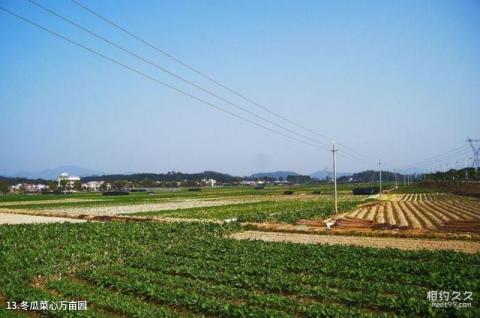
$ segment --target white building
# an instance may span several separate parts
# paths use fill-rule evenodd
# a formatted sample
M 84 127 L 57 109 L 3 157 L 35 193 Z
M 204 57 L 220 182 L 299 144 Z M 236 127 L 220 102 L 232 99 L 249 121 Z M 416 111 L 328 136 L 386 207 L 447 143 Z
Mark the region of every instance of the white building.
M 81 188 L 87 191 L 91 191 L 96 192 L 100 190 L 100 188 L 104 182 L 105 181 L 89 181 L 91 182 L 83 183 Z
M 42 192 L 44 190 L 48 189 L 48 186 L 44 184 L 36 184 L 35 186 L 34 184 L 36 192 Z
M 243 180 L 239 183 L 242 185 L 256 185 L 256 182 L 251 180 Z
M 61 188 L 62 186 L 62 182 L 66 181 L 66 189 L 73 189 L 75 184 L 75 182 L 80 181 L 80 177 L 76 176 L 69 176 L 69 174 L 65 172 L 61 173 L 58 179 L 58 187 Z
M 13 185 L 12 184 L 9 188 L 11 192 L 20 192 L 22 189 L 22 185 L 20 182 L 19 184 Z
M 205 185 L 213 187 L 215 186 L 217 181 L 214 179 L 202 179 L 202 181 Z
M 18 183 L 20 184 L 13 185 L 9 187 L 10 191 L 13 192 L 35 193 L 38 193 L 43 191 L 44 190 L 48 189 L 48 186 L 44 184 L 36 184 Z

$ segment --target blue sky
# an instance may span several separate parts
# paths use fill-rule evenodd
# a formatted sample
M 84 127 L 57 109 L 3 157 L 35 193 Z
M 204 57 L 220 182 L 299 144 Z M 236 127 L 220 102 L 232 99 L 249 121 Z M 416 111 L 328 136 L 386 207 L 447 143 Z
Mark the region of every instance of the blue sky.
M 104 1 L 82 0 L 81 2 L 206 73 L 271 109 L 322 134 L 330 136 L 360 154 L 367 162 L 339 156 L 339 171 L 351 171 L 373 168 L 380 158 L 389 169 L 403 167 L 463 145 L 467 136 L 480 138 L 480 1 Z M 151 172 L 213 170 L 243 175 L 259 171 L 285 169 L 306 173 L 331 167 L 331 154 L 260 129 L 158 85 L 4 13 L 0 12 L 0 135 L 1 141 L 0 174 L 9 174 L 21 170 L 36 170 L 68 164 L 83 166 L 106 172 L 146 171 Z M 272 120 L 278 119 L 239 99 L 83 11 L 69 1 L 36 1 L 160 65 Z M 153 76 L 233 111 L 237 110 L 204 94 L 48 14 L 24 0 L 0 0 L 0 5 Z M 451 166 L 469 153 L 465 151 L 449 159 Z M 329 141 L 310 135 L 322 142 Z

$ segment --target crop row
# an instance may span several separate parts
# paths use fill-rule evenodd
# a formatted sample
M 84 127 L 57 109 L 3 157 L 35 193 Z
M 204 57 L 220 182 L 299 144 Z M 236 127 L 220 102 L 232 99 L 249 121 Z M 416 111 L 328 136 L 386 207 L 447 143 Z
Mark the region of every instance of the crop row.
M 117 313 L 131 317 L 141 318 L 162 317 L 167 318 L 178 317 L 177 311 L 159 306 L 153 306 L 137 299 L 131 296 L 114 293 L 107 289 L 95 287 L 78 281 L 62 278 L 62 279 L 49 282 L 48 288 L 66 297 L 70 297 L 74 299 L 88 299 L 91 307 L 92 305 L 108 312 Z
M 242 241 L 223 238 L 231 231 L 239 230 L 238 225 L 131 223 L 85 223 L 77 224 L 21 225 L 0 227 L 0 298 L 12 301 L 30 301 L 56 299 L 74 299 L 85 300 L 91 305 L 88 312 L 78 313 L 86 317 L 116 316 L 125 317 L 172 317 L 178 315 L 197 315 L 230 317 L 251 316 L 257 317 L 320 316 L 345 317 L 390 315 L 395 314 L 402 316 L 474 316 L 479 313 L 475 303 L 479 294 L 480 256 L 448 252 L 407 251 L 338 246 L 322 246 Z M 473 292 L 474 308 L 456 309 L 432 308 L 426 298 L 428 290 L 465 290 Z M 50 316 L 64 317 L 65 313 L 48 312 Z
M 305 200 L 301 199 L 297 199 L 274 201 L 268 201 L 252 203 L 236 204 L 218 206 L 202 207 L 186 209 L 145 212 L 136 213 L 136 215 L 151 216 L 183 217 L 201 219 L 222 219 L 235 218 L 241 222 L 271 222 L 294 223 L 300 219 L 323 218 L 334 214 L 334 207 L 332 198 L 328 197 L 317 197 L 319 198 Z M 341 200 L 339 208 L 342 210 L 348 210 L 354 207 L 359 203 L 359 199 L 347 196 Z
M 452 201 L 448 200 L 431 201 L 427 200 L 421 201 L 390 201 L 378 203 L 377 205 L 357 209 L 348 214 L 349 217 L 372 220 L 379 224 L 384 223 L 400 226 L 410 226 L 414 228 L 439 229 L 446 222 L 453 220 L 469 220 L 476 221 L 480 220 L 480 201 L 456 200 Z
M 285 310 L 291 313 L 295 312 L 310 316 L 319 309 L 321 303 L 328 303 L 330 307 L 345 311 L 347 306 L 369 310 L 376 310 L 381 309 L 387 312 L 401 309 L 400 298 L 392 295 L 386 297 L 376 293 L 374 298 L 372 293 L 367 297 L 360 291 L 351 291 L 344 289 L 327 287 L 319 285 L 315 286 L 303 285 L 299 283 L 293 285 L 287 278 L 281 281 L 283 286 L 270 288 L 269 284 L 263 280 L 258 281 L 258 277 L 246 276 L 240 278 L 236 275 L 225 273 L 214 273 L 206 271 L 197 271 L 191 270 L 177 271 L 173 276 L 165 275 L 163 271 L 157 272 L 146 271 L 138 269 L 117 271 L 118 273 L 152 284 L 165 284 L 165 279 L 170 280 L 175 277 L 176 282 L 171 284 L 178 286 L 188 286 L 189 290 L 200 289 L 204 293 L 209 293 L 216 297 L 224 297 L 228 296 L 233 300 L 269 307 Z M 309 301 L 306 305 L 297 299 L 305 299 Z M 271 280 L 280 278 L 274 275 Z M 188 283 L 189 280 L 193 283 L 190 287 Z
M 110 269 L 105 269 L 87 273 L 81 273 L 80 276 L 99 286 L 112 288 L 118 291 L 146 297 L 151 300 L 165 304 L 179 306 L 195 311 L 202 309 L 205 314 L 222 315 L 233 317 L 253 316 L 258 317 L 289 317 L 293 315 L 300 315 L 306 317 L 330 316 L 335 317 L 351 316 L 364 317 L 373 316 L 367 312 L 338 305 L 331 299 L 328 305 L 312 300 L 301 294 L 295 294 L 294 297 L 239 288 L 232 284 L 219 284 L 211 280 L 205 281 L 194 278 L 187 278 L 177 275 L 172 276 L 159 273 L 147 272 L 136 269 L 121 269 L 117 268 L 115 272 Z
M 444 193 L 409 193 L 402 196 L 401 201 L 436 201 L 441 200 L 452 199 L 454 196 Z
M 354 261 L 347 259 L 353 255 L 343 249 L 343 257 L 337 257 L 332 261 L 328 259 L 316 262 L 311 259 L 301 258 L 302 262 L 297 265 L 290 260 L 283 260 L 279 258 L 272 258 L 267 255 L 263 257 L 263 267 L 261 257 L 255 257 L 253 245 L 251 251 L 243 254 L 252 253 L 251 257 L 227 258 L 219 257 L 215 260 L 182 256 L 178 255 L 164 256 L 160 259 L 155 257 L 138 258 L 129 262 L 130 266 L 156 271 L 161 271 L 173 274 L 188 271 L 210 272 L 225 273 L 229 275 L 256 278 L 255 282 L 264 284 L 272 291 L 280 290 L 284 291 L 287 285 L 293 293 L 298 284 L 358 290 L 364 288 L 381 292 L 390 293 L 400 291 L 426 291 L 426 288 L 453 287 L 458 286 L 474 288 L 476 286 L 473 279 L 478 270 L 477 266 L 470 266 L 457 270 L 458 277 L 451 275 L 450 270 L 445 264 L 419 263 L 399 260 L 369 259 Z M 205 247 L 204 252 L 208 253 L 209 249 Z

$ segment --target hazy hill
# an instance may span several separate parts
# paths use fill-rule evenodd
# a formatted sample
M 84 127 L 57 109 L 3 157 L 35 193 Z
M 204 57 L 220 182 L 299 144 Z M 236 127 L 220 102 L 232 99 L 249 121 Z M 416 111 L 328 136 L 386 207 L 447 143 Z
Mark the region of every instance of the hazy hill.
M 71 165 L 60 166 L 52 169 L 47 169 L 36 171 L 19 171 L 13 174 L 10 174 L 10 177 L 16 177 L 32 179 L 39 179 L 54 180 L 58 178 L 61 173 L 66 172 L 70 175 L 83 177 L 104 174 L 101 172 L 93 169 L 87 168 Z
M 332 176 L 332 172 L 328 170 L 324 169 L 324 170 L 317 171 L 310 174 L 310 177 L 320 180 L 325 180 L 326 176 L 330 177 Z M 343 172 L 337 172 L 337 178 L 344 176 L 347 176 L 352 174 L 353 173 Z
M 9 184 L 11 185 L 21 183 L 33 183 L 37 184 L 39 183 L 44 184 L 48 181 L 44 179 L 34 179 L 22 178 L 10 177 L 0 176 L 0 181 L 5 181 Z
M 289 171 L 277 171 L 273 172 L 265 172 L 255 173 L 250 176 L 250 178 L 261 178 L 263 177 L 274 178 L 278 180 L 280 177 L 284 180 L 286 180 L 289 175 L 294 176 L 298 176 L 299 174 L 295 172 Z
M 231 182 L 240 181 L 241 178 L 218 172 L 211 171 L 207 171 L 196 173 L 189 173 L 173 172 L 174 171 L 166 173 L 147 173 L 123 174 L 115 174 L 96 176 L 91 176 L 82 178 L 82 182 L 95 181 L 103 180 L 109 182 L 119 180 L 123 180 L 139 182 L 143 181 L 147 179 L 153 181 L 162 181 L 167 182 L 188 180 L 189 181 L 199 181 L 203 179 L 214 179 L 220 182 Z

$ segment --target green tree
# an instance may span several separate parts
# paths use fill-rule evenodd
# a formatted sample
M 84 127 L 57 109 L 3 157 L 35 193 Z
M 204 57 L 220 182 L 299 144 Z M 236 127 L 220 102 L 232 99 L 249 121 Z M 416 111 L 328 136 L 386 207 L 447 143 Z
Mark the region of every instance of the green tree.
M 6 194 L 8 192 L 9 188 L 9 186 L 7 182 L 5 181 L 0 181 L 0 194 Z
M 78 191 L 81 191 L 82 189 L 82 185 L 80 180 L 78 180 L 74 181 L 74 183 L 73 188 Z
M 104 192 L 108 191 L 109 184 L 107 182 L 103 182 L 100 186 L 100 191 Z
M 128 181 L 126 180 L 118 180 L 116 181 L 115 181 L 113 186 L 116 190 L 120 190 L 124 189 L 128 185 Z
M 58 183 L 54 181 L 49 181 L 48 180 L 47 185 L 50 191 L 54 191 L 57 190 L 58 186 Z
M 66 192 L 68 184 L 68 181 L 66 179 L 62 179 L 61 181 L 60 179 L 60 189 L 65 192 Z
M 145 187 L 154 187 L 154 181 L 148 178 L 145 178 L 141 183 L 142 186 Z

